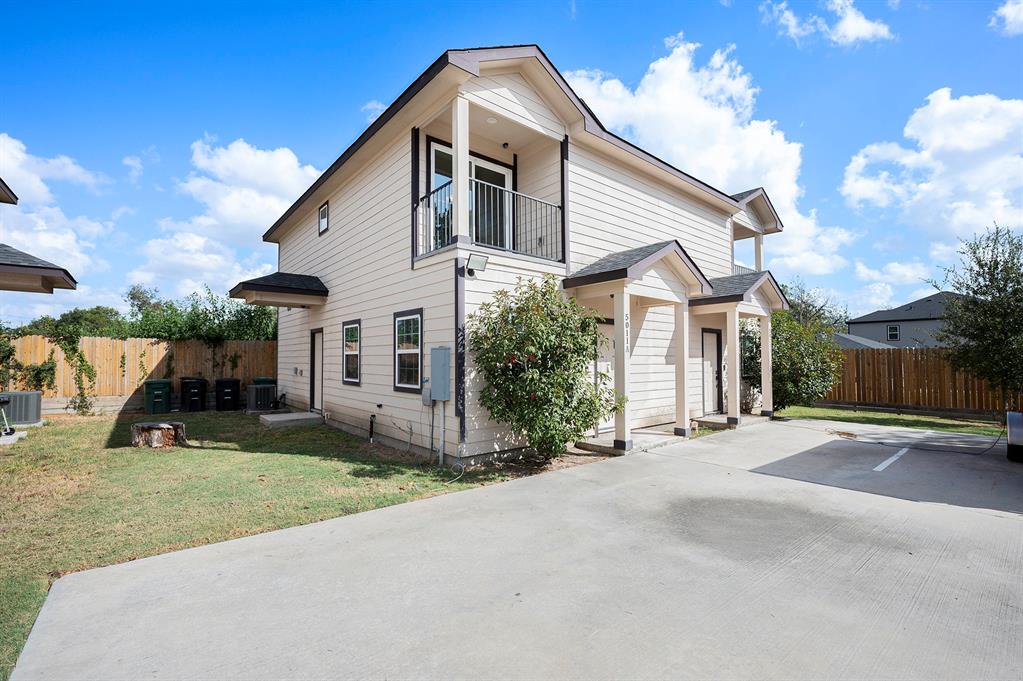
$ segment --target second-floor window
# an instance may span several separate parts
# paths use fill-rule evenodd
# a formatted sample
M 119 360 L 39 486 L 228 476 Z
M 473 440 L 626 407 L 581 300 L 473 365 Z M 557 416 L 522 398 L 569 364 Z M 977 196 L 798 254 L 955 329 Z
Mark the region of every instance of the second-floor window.
M 887 325 L 887 341 L 900 341 L 900 325 Z
M 325 233 L 329 228 L 329 202 L 326 202 L 320 206 L 318 216 L 318 233 L 321 234 Z

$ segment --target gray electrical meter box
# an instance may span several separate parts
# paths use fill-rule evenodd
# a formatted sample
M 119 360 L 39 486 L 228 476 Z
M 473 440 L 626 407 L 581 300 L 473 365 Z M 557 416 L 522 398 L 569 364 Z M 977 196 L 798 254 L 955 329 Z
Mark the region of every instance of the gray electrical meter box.
M 436 401 L 450 401 L 451 369 L 451 348 L 446 346 L 431 347 L 431 367 L 430 378 L 431 398 Z

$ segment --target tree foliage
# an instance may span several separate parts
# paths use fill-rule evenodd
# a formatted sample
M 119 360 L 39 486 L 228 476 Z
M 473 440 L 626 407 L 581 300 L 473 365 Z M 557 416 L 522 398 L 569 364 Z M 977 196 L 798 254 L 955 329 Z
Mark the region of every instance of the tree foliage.
M 948 349 L 948 357 L 953 366 L 988 381 L 993 388 L 1002 392 L 1003 402 L 1011 393 L 1023 391 L 1023 236 L 996 224 L 984 233 L 960 242 L 960 263 L 946 269 L 941 287 L 961 295 L 946 300 L 943 327 L 936 336 Z
M 800 278 L 796 277 L 790 283 L 781 285 L 790 305 L 789 313 L 799 324 L 804 325 L 818 324 L 832 328 L 834 332 L 847 332 L 848 308 L 836 301 L 819 288 L 809 288 Z
M 477 368 L 484 378 L 479 400 L 496 421 L 507 423 L 517 432 L 525 436 L 530 446 L 544 457 L 556 456 L 564 451 L 567 443 L 578 439 L 602 419 L 623 406 L 608 383 L 608 376 L 601 376 L 599 385 L 595 384 L 590 367 L 605 339 L 598 327 L 597 315 L 563 295 L 555 278 L 549 275 L 541 280 L 520 281 L 514 292 L 500 291 L 469 317 L 468 340 Z

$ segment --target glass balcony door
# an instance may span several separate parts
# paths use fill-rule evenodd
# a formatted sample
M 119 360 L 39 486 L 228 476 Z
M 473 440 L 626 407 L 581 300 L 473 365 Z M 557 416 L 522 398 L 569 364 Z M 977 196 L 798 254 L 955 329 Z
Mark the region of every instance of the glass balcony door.
M 496 162 L 470 155 L 470 177 L 478 182 L 470 183 L 470 205 L 472 213 L 473 235 L 475 242 L 500 248 L 509 248 L 511 244 L 512 211 L 509 190 L 512 184 L 512 170 Z M 431 163 L 430 180 L 430 191 L 435 190 L 450 182 L 453 176 L 453 158 L 451 148 L 436 142 L 431 142 L 430 157 Z M 450 230 L 450 214 L 434 216 L 435 229 Z

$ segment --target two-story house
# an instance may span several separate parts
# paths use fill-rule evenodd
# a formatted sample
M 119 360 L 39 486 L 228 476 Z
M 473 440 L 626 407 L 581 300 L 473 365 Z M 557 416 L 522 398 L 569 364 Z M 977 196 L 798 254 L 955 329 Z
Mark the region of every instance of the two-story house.
M 279 244 L 279 273 L 239 283 L 231 294 L 250 303 L 279 306 L 278 386 L 290 406 L 321 412 L 328 423 L 365 435 L 372 426 L 377 436 L 432 451 L 440 448 L 459 460 L 471 460 L 525 444 L 504 425 L 492 422 L 477 400 L 479 382 L 465 338 L 466 317 L 498 290 L 515 287 L 517 280 L 550 273 L 560 278 L 565 292 L 601 314 L 611 344 L 594 368 L 613 375 L 614 388 L 628 399 L 624 409 L 599 428 L 613 429 L 616 448 L 629 450 L 632 428 L 673 422 L 677 435 L 688 436 L 692 417 L 721 412 L 735 425 L 739 419 L 739 364 L 739 325 L 742 318 L 756 318 L 763 332 L 763 413 L 771 413 L 770 313 L 788 305 L 774 277 L 764 269 L 763 237 L 783 227 L 763 188 L 728 195 L 607 131 L 537 45 L 447 51 L 410 85 L 265 233 L 263 240 Z M 734 243 L 742 238 L 755 240 L 755 270 L 734 265 Z M 443 357 L 432 367 L 431 350 L 450 347 L 450 371 L 425 383 L 435 370 L 447 367 Z M 424 384 L 437 396 L 451 395 L 443 412 L 423 401 Z

